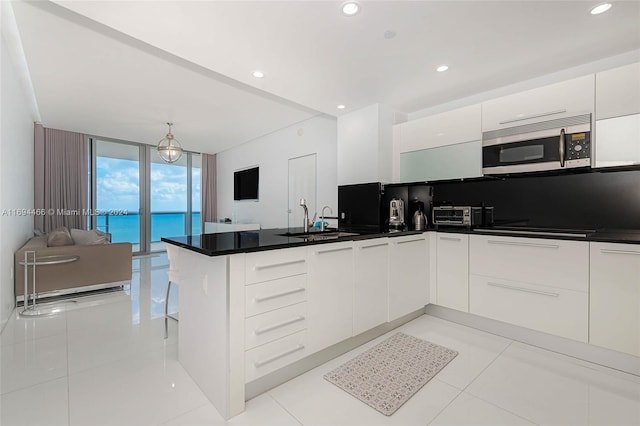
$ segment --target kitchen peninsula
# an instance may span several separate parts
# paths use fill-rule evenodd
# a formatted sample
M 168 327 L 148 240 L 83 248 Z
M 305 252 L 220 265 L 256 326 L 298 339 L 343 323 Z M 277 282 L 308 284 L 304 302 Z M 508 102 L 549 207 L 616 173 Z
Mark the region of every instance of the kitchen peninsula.
M 634 316 L 638 308 L 627 304 L 635 298 L 610 299 L 617 280 L 625 289 L 637 266 L 631 253 L 640 255 L 640 231 L 601 231 L 572 235 L 548 232 L 537 235 L 516 230 L 461 228 L 384 233 L 318 232 L 309 236 L 301 235 L 301 229 L 273 229 L 165 238 L 172 270 L 177 273 L 180 292 L 179 360 L 225 419 L 244 411 L 244 401 L 423 314 L 427 305 L 427 312 L 463 315 L 455 320 L 481 328 L 500 323 L 502 328 L 489 330 L 500 335 L 506 323 L 522 336 L 532 336 L 541 345 L 587 360 L 594 353 L 598 362 L 639 375 L 640 325 L 632 321 L 615 336 L 597 331 L 610 329 L 611 312 Z M 598 294 L 595 285 L 602 274 L 607 276 L 605 295 Z M 601 252 L 606 256 L 618 256 L 616 262 L 596 256 Z M 593 303 L 599 296 L 608 302 L 616 306 Z M 561 337 L 563 348 L 552 346 Z
M 272 229 L 162 238 L 166 242 L 171 268 L 179 278 L 179 360 L 224 418 L 229 418 L 243 411 L 245 400 L 275 385 L 365 342 L 422 314 L 429 299 L 428 236 L 421 231 L 357 234 L 353 233 L 317 232 L 308 237 L 298 235 L 302 230 Z M 393 264 L 399 269 L 398 286 L 388 287 L 389 264 Z

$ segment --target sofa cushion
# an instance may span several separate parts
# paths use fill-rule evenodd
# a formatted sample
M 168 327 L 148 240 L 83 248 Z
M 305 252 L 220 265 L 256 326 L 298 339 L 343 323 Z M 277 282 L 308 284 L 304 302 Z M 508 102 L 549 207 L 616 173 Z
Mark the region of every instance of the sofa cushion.
M 87 245 L 104 244 L 108 242 L 105 233 L 94 230 L 71 229 L 70 233 L 74 243 L 77 245 Z
M 73 240 L 67 228 L 65 227 L 59 227 L 48 234 L 47 242 L 47 246 L 52 247 L 65 246 L 74 244 Z

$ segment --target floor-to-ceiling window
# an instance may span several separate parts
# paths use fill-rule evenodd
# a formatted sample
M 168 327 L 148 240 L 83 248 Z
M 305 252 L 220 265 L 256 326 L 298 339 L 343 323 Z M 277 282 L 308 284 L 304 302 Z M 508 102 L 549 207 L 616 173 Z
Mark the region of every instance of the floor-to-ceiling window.
M 112 241 L 124 241 L 132 243 L 134 252 L 143 253 L 165 250 L 160 238 L 200 232 L 200 174 L 201 162 L 199 154 L 186 152 L 177 163 L 168 164 L 160 158 L 154 146 L 95 138 L 92 142 L 93 162 L 92 205 L 97 214 L 92 222 L 93 227 L 112 234 Z
M 99 140 L 93 140 L 93 168 L 94 172 L 93 193 L 92 199 L 94 204 L 93 226 L 102 231 L 111 233 L 113 242 L 132 242 L 134 252 L 140 252 L 141 232 L 142 226 L 140 213 L 141 209 L 140 160 L 140 147 L 135 145 Z

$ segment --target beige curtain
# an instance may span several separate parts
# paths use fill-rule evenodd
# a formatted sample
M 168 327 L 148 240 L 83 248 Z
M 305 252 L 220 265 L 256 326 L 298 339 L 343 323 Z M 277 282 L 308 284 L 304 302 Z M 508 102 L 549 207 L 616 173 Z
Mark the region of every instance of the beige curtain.
M 77 133 L 53 129 L 44 128 L 36 123 L 35 133 L 35 189 L 35 209 L 46 214 L 35 216 L 35 228 L 47 233 L 56 228 L 62 226 L 69 228 L 87 229 L 88 191 L 88 143 L 86 135 Z
M 204 233 L 204 222 L 215 222 L 217 219 L 217 215 L 216 164 L 216 155 L 204 154 L 202 154 L 201 183 L 201 225 L 202 233 Z

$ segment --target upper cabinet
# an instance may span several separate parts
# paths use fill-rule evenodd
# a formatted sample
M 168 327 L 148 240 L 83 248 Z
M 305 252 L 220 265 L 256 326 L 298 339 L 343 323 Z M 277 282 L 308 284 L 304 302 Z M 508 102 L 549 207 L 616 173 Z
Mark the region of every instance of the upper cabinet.
M 399 144 L 400 152 L 403 153 L 467 142 L 481 139 L 481 130 L 480 125 L 481 109 L 480 104 L 471 106 L 417 119 L 397 125 L 400 130 L 400 139 Z
M 596 119 L 599 120 L 636 114 L 640 113 L 640 63 L 637 63 L 600 72 L 596 74 L 595 111 Z
M 399 152 L 399 178 L 401 182 L 435 180 L 474 177 L 481 176 L 481 148 L 480 144 L 481 136 L 481 108 L 478 104 L 410 121 L 394 126 L 394 144 Z
M 596 120 L 595 137 L 595 167 L 604 167 L 640 164 L 640 62 L 596 74 L 595 109 Z
M 523 125 L 548 120 L 579 115 L 594 112 L 594 74 L 565 81 L 490 100 L 482 103 L 482 131 L 484 132 Z

